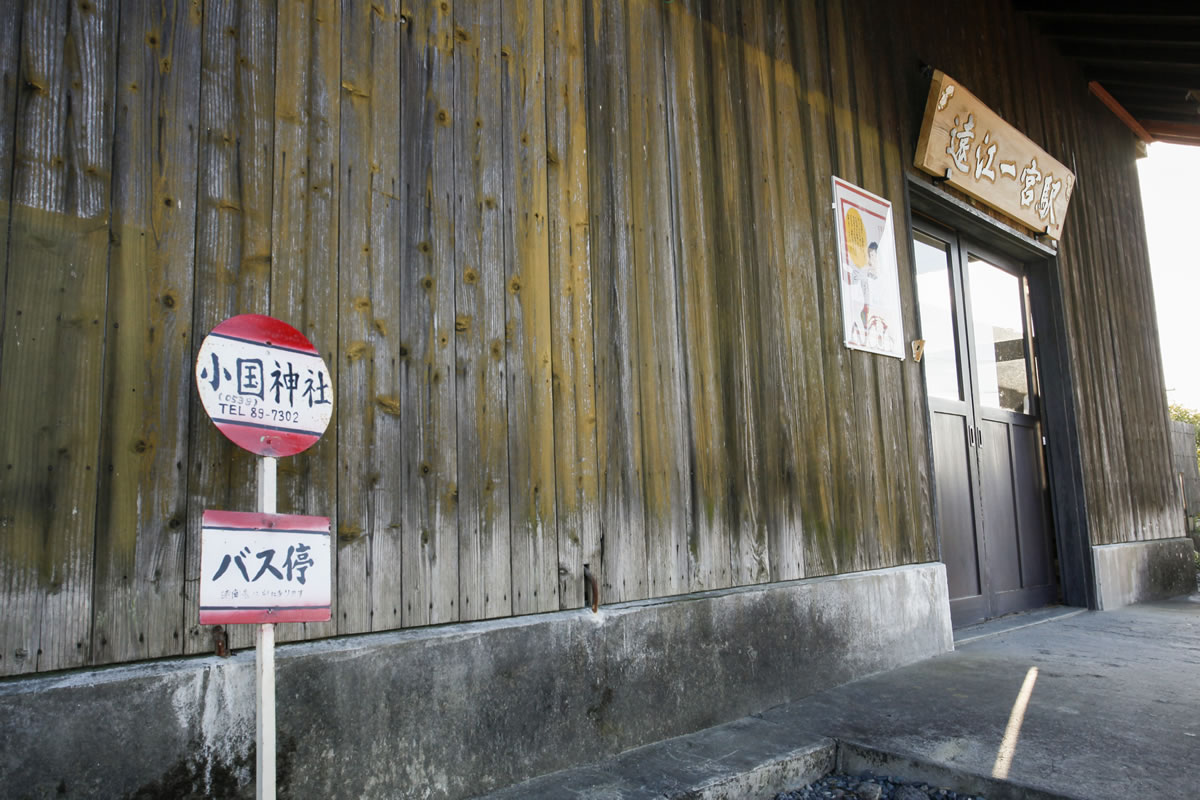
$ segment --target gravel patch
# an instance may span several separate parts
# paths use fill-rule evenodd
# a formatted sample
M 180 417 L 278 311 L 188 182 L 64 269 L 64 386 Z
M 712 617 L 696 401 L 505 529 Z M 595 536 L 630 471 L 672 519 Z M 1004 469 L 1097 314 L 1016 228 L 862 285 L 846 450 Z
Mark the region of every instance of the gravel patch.
M 855 776 L 838 773 L 831 773 L 818 781 L 801 788 L 776 795 L 775 800 L 987 800 L 983 796 L 956 792 L 946 788 L 917 783 L 906 783 L 892 778 L 866 775 Z

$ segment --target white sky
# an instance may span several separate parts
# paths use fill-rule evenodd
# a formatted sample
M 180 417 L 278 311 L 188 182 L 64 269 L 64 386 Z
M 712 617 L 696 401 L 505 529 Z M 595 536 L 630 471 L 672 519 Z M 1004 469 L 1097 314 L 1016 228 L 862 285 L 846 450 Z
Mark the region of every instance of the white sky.
M 1156 143 L 1149 146 L 1149 156 L 1138 162 L 1154 287 L 1168 401 L 1200 411 L 1200 304 L 1200 147 Z

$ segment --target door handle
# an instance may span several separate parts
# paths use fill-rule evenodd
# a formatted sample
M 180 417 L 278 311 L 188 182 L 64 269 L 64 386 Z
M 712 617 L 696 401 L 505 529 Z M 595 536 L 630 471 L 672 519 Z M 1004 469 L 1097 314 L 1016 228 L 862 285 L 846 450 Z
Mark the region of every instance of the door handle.
M 983 448 L 983 444 L 982 429 L 977 427 L 976 430 L 976 440 L 978 448 L 981 449 Z
M 968 424 L 968 447 L 975 447 L 974 427 Z

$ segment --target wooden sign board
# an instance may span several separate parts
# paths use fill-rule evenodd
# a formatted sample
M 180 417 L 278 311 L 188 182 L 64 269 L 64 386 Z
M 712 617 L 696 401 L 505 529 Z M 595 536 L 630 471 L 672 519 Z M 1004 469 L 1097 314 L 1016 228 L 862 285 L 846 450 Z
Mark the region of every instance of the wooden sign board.
M 959 83 L 939 70 L 934 70 L 915 158 L 916 166 L 934 175 L 945 178 L 949 184 L 1029 227 L 1056 240 L 1061 238 L 1063 224 L 1075 181 L 1073 173 L 987 107 Z

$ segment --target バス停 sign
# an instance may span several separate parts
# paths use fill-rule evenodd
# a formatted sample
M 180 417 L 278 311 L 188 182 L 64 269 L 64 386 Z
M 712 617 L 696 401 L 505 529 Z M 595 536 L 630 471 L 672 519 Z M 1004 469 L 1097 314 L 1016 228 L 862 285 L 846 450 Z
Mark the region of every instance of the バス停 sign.
M 238 446 L 258 455 L 272 457 L 290 456 L 307 449 L 319 439 L 332 419 L 333 395 L 330 374 L 323 359 L 305 336 L 287 323 L 264 315 L 248 314 L 232 317 L 217 325 L 201 344 L 196 363 L 196 383 L 204 409 L 221 432 Z
M 330 534 L 330 519 L 323 517 L 204 510 L 202 518 L 201 543 L 201 571 L 199 621 L 201 625 L 329 621 L 330 617 L 332 576 Z

